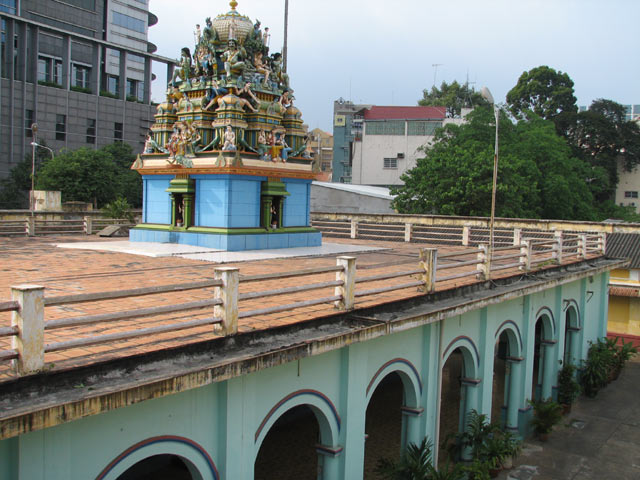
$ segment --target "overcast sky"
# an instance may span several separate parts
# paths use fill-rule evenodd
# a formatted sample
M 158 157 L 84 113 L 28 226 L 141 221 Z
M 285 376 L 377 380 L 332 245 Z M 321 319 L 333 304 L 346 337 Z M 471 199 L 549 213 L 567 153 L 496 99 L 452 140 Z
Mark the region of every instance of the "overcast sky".
M 608 98 L 623 104 L 640 104 L 640 0 L 407 0 L 403 1 L 375 0 L 289 0 L 288 70 L 297 105 L 310 128 L 332 129 L 333 101 L 341 97 L 354 102 L 381 105 L 415 105 L 425 89 L 444 81 L 468 81 L 478 90 L 487 85 L 497 102 L 502 102 L 523 72 L 540 65 L 546 65 L 566 73 L 573 79 L 578 105 L 588 105 L 596 98 Z M 194 25 L 231 9 L 226 0 L 150 0 L 150 10 L 158 16 L 159 22 L 149 29 L 149 40 L 157 45 L 159 55 L 178 59 L 182 46 L 193 48 Z M 237 11 L 271 29 L 270 53 L 282 50 L 284 23 L 284 0 L 238 0 Z M 154 100 L 163 98 L 166 69 L 154 70 L 159 79 L 153 84 Z

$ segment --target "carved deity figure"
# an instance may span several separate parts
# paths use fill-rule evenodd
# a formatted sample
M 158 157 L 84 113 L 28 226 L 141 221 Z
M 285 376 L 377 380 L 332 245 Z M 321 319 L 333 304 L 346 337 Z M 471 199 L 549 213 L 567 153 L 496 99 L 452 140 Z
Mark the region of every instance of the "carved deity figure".
M 210 16 L 206 20 L 206 25 L 203 31 L 202 36 L 203 40 L 209 45 L 218 40 L 217 33 L 213 28 L 212 23 Z
M 282 133 L 278 139 L 277 144 L 281 146 L 282 148 L 280 152 L 280 157 L 281 155 L 282 162 L 286 163 L 288 159 L 289 155 L 292 150 L 292 148 L 288 146 L 284 137 L 284 133 L 283 135 Z
M 254 62 L 253 62 L 257 72 L 263 74 L 264 78 L 263 85 L 267 85 L 268 83 L 271 72 L 267 65 L 263 60 L 263 52 L 258 52 L 254 54 Z
M 208 102 L 204 108 L 204 110 L 208 110 L 216 103 L 217 103 L 220 98 L 228 93 L 228 90 L 219 86 L 215 79 L 212 79 L 211 82 L 212 85 L 210 91 L 207 95 Z
M 244 63 L 241 59 L 237 44 L 234 40 L 229 40 L 228 45 L 228 49 L 223 53 L 222 58 L 224 62 L 224 66 L 226 73 L 228 79 L 231 78 L 231 72 L 234 70 L 238 70 L 242 71 L 244 68 Z
M 195 43 L 197 46 L 200 42 L 202 37 L 201 29 L 199 24 L 196 24 L 196 27 L 194 31 L 194 37 Z
M 264 130 L 260 130 L 257 137 L 257 144 L 258 148 L 257 152 L 260 156 L 260 160 L 268 160 L 267 155 L 269 148 L 267 137 Z
M 235 18 L 232 17 L 229 23 L 228 34 L 228 40 L 237 40 L 236 33 L 237 29 L 236 22 Z
M 272 57 L 272 67 L 273 77 L 277 80 L 279 84 L 283 85 L 285 89 L 289 89 L 289 77 L 287 73 L 283 71 L 283 58 L 281 53 L 275 53 Z
M 181 57 L 179 61 L 178 60 L 179 67 L 174 71 L 171 82 L 171 85 L 175 85 L 175 82 L 178 76 L 182 81 L 188 81 L 191 75 L 192 59 L 189 48 L 183 47 L 181 53 Z
M 278 102 L 282 108 L 283 111 L 290 107 L 292 105 L 293 99 L 291 96 L 290 90 L 289 92 L 288 90 L 283 93 L 278 101 Z
M 246 82 L 242 88 L 237 90 L 237 95 L 240 96 L 240 95 L 245 94 L 252 98 L 256 103 L 258 106 L 259 104 L 259 100 L 256 96 L 251 89 L 252 84 L 250 83 L 252 82 Z
M 224 151 L 236 151 L 236 136 L 231 126 L 227 126 L 224 135 L 224 143 L 222 149 Z
M 269 32 L 269 28 L 267 27 L 265 27 L 262 40 L 265 47 L 269 47 L 270 39 L 271 35 Z

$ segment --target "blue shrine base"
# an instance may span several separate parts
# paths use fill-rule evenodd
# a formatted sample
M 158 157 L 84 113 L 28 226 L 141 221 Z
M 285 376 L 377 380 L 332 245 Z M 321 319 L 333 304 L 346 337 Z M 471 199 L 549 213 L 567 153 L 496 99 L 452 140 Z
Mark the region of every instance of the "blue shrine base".
M 130 229 L 129 237 L 130 241 L 139 242 L 173 243 L 199 246 L 228 251 L 237 251 L 305 247 L 322 246 L 322 232 L 276 232 L 260 234 L 231 234 L 201 233 L 178 231 L 155 230 L 139 228 Z

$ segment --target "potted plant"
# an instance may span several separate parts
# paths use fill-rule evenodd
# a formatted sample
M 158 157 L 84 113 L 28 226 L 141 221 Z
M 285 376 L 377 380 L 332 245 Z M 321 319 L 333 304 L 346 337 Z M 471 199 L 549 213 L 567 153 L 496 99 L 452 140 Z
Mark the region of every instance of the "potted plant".
M 496 432 L 486 439 L 483 443 L 478 453 L 480 460 L 484 461 L 488 467 L 490 476 L 491 478 L 495 478 L 502 468 L 502 465 L 507 455 L 506 446 L 501 433 Z
M 581 391 L 581 387 L 575 378 L 576 367 L 566 362 L 558 374 L 558 401 L 562 406 L 565 414 L 570 412 L 572 404 L 579 395 Z
M 512 433 L 507 431 L 503 433 L 502 440 L 503 438 L 505 453 L 505 457 L 502 465 L 504 469 L 509 469 L 513 467 L 513 460 L 519 456 L 522 450 L 522 442 L 517 436 Z
M 552 430 L 554 425 L 560 421 L 562 417 L 562 407 L 557 403 L 550 399 L 538 401 L 532 401 L 530 402 L 534 409 L 533 417 L 530 423 L 541 441 L 545 441 L 548 439 L 548 435 Z
M 618 337 L 616 337 L 613 342 L 615 348 L 615 352 L 613 356 L 614 372 L 614 378 L 618 377 L 622 369 L 628 360 L 638 353 L 638 349 L 633 346 L 633 342 L 629 341 L 628 343 L 624 343 L 624 339 L 621 340 L 621 345 L 618 346 Z
M 596 343 L 591 343 L 587 355 L 587 359 L 583 361 L 580 378 L 584 393 L 589 397 L 595 397 L 598 391 L 607 384 L 611 360 L 608 351 L 603 348 L 603 343 L 599 341 Z

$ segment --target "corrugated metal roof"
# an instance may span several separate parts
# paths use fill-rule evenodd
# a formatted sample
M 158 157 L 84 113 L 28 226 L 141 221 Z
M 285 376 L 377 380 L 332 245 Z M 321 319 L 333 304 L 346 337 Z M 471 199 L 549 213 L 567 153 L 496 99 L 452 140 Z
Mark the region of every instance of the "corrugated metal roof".
M 390 120 L 399 119 L 416 120 L 439 119 L 444 119 L 446 115 L 446 107 L 420 106 L 372 106 L 371 108 L 364 111 L 364 116 L 365 120 Z
M 640 234 L 626 233 L 615 233 L 607 235 L 606 255 L 613 258 L 626 258 L 630 260 L 629 268 L 636 269 L 640 268 Z
M 384 187 L 378 187 L 363 185 L 358 185 L 338 183 L 330 183 L 317 181 L 313 181 L 313 185 L 316 185 L 320 187 L 330 188 L 368 196 L 387 199 L 391 200 L 395 197 L 389 193 L 389 189 Z

